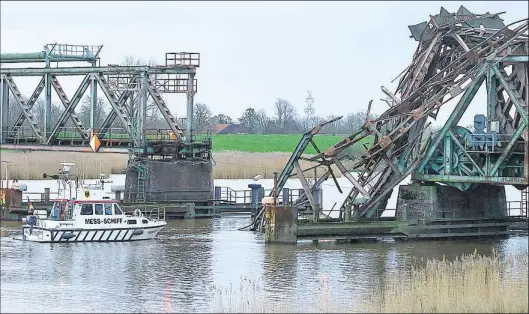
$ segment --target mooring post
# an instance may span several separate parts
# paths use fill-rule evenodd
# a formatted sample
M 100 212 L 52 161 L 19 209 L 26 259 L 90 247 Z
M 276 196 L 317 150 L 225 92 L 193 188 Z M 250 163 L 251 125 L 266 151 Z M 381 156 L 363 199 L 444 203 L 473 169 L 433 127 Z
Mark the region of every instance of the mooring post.
M 319 185 L 313 187 L 313 192 L 312 190 L 313 197 L 315 201 L 316 207 L 313 212 L 313 217 L 315 222 L 318 222 L 319 220 L 319 215 L 322 205 L 321 199 L 322 193 L 321 186 Z
M 265 235 L 265 243 L 268 244 L 276 243 L 287 244 L 297 244 L 297 217 L 298 215 L 296 206 L 281 206 L 273 205 L 273 201 L 268 198 L 263 198 L 263 205 L 265 208 L 265 223 L 264 227 Z
M 282 205 L 285 206 L 289 206 L 290 204 L 289 198 L 290 194 L 290 189 L 288 188 L 283 188 L 282 195 Z
M 214 199 L 217 200 L 221 200 L 222 191 L 222 187 L 218 186 L 215 186 L 214 189 Z
M 251 204 L 252 208 L 251 213 L 252 215 L 256 215 L 258 211 L 258 206 L 260 198 L 260 194 L 261 186 L 260 184 L 249 184 L 248 186 L 251 190 Z
M 278 177 L 277 179 L 278 173 L 279 172 L 274 172 L 274 178 L 273 195 L 273 205 L 276 206 L 277 204 L 277 195 L 278 197 L 277 185 Z

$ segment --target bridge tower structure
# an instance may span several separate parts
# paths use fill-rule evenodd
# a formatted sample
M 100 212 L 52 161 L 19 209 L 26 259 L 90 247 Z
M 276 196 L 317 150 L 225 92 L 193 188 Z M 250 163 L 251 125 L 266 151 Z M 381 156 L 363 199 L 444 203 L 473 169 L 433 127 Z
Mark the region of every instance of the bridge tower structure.
M 382 86 L 389 108 L 377 118 L 370 117 L 372 101 L 368 105 L 365 123 L 358 131 L 325 150 L 317 149 L 318 154 L 308 159 L 301 157 L 308 144 L 315 145 L 311 138 L 320 130 L 320 126 L 305 134 L 279 178 L 277 189 L 281 189 L 288 178 L 296 174 L 303 183 L 304 172 L 322 165 L 329 168 L 317 181 L 324 181 L 333 175 L 333 169 L 338 169 L 352 185 L 339 209 L 338 221 L 346 222 L 379 220 L 393 191 L 405 178 L 411 178 L 411 184 L 398 187 L 396 220 L 414 223 L 424 223 L 431 220 L 484 219 L 502 218 L 506 212 L 505 186 L 511 185 L 522 191 L 529 186 L 529 142 L 528 125 L 529 82 L 528 65 L 529 57 L 528 18 L 505 25 L 499 13 L 474 14 L 462 6 L 453 14 L 443 8 L 428 20 L 408 27 L 414 40 L 418 43 L 412 62 L 398 77 L 399 81 L 396 91 L 392 92 Z M 480 87 L 486 90 L 486 102 L 474 103 L 474 109 L 479 107 L 472 130 L 458 124 L 472 102 Z M 349 168 L 341 161 L 348 155 L 342 154 L 347 147 L 366 142 L 372 142 Z M 439 112 L 451 100 L 456 105 L 437 132 L 430 132 L 429 125 L 438 118 Z M 312 206 L 310 185 L 305 184 L 307 197 L 301 197 L 299 201 Z M 305 169 L 300 169 L 298 162 L 303 158 L 314 164 Z M 313 233 L 324 226 L 309 227 Z M 254 229 L 262 224 L 257 216 Z M 338 189 L 343 192 L 338 182 L 334 180 Z
M 138 191 L 138 182 L 143 182 L 141 200 L 152 201 L 166 190 L 175 191 L 181 190 L 181 183 L 167 178 L 188 177 L 197 162 L 205 163 L 205 170 L 199 173 L 206 176 L 195 181 L 204 193 L 195 195 L 199 200 L 204 197 L 211 199 L 213 194 L 212 170 L 210 157 L 211 136 L 194 134 L 193 125 L 194 96 L 197 91 L 196 71 L 200 66 L 200 53 L 174 52 L 165 54 L 165 63 L 161 65 L 141 65 L 133 66 L 111 65 L 102 66 L 100 60 L 101 46 L 53 43 L 46 45 L 42 52 L 28 53 L 1 53 L 0 58 L 0 141 L 3 149 L 92 152 L 103 153 L 126 153 L 130 155 L 129 162 L 140 163 L 144 166 L 127 167 L 127 182 L 137 182 L 125 184 L 125 190 Z M 166 93 L 182 93 L 186 95 L 186 117 L 177 121 L 162 96 Z M 166 128 L 148 129 L 147 124 L 147 113 L 149 101 L 167 123 Z M 112 108 L 106 115 L 103 122 L 97 124 L 95 117 L 98 98 L 98 87 Z M 41 77 L 39 82 L 29 98 L 22 94 L 16 81 L 25 77 Z M 87 126 L 74 111 L 87 92 L 90 97 L 90 118 Z M 73 95 L 67 95 L 58 79 L 65 76 L 77 76 L 83 78 Z M 52 124 L 52 89 L 56 93 L 63 108 L 56 122 Z M 35 103 L 44 91 L 44 114 L 35 113 Z M 131 169 L 142 169 L 141 181 Z M 156 173 L 159 163 L 163 163 L 164 174 Z M 14 67 L 9 64 L 32 64 L 28 67 Z M 70 66 L 74 63 L 85 63 L 85 66 Z M 194 187 L 187 185 L 186 190 Z M 136 193 L 124 193 L 131 196 Z M 45 66 L 36 67 L 37 63 Z

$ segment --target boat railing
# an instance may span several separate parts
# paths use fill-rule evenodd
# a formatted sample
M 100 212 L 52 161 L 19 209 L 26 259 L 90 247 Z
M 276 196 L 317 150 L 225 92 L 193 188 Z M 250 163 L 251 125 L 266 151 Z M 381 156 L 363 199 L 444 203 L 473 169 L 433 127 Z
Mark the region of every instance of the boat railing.
M 148 219 L 152 221 L 161 220 L 165 220 L 166 216 L 166 207 L 167 206 L 158 204 L 156 207 L 152 208 L 151 209 L 149 213 Z
M 166 216 L 166 206 L 162 204 L 154 203 L 147 203 L 143 204 L 138 204 L 122 205 L 122 209 L 126 214 L 130 214 L 134 216 L 140 216 L 145 217 L 152 221 L 161 220 L 165 220 Z

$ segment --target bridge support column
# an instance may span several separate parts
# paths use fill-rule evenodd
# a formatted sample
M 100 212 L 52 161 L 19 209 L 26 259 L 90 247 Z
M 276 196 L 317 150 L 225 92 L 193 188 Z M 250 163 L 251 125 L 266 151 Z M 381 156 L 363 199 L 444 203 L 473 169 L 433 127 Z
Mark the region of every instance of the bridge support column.
M 93 75 L 91 78 L 90 87 L 90 97 L 91 101 L 90 114 L 90 122 L 89 124 L 92 131 L 92 135 L 96 133 L 95 127 L 95 114 L 97 103 L 97 83 L 96 79 Z M 96 65 L 94 62 L 92 65 L 94 68 Z
M 297 217 L 298 215 L 296 207 L 286 206 L 275 206 L 272 204 L 265 204 L 265 224 L 264 228 L 265 232 L 265 243 L 268 244 L 276 243 L 291 244 L 297 244 Z
M 1 103 L 0 114 L 0 143 L 5 144 L 6 142 L 6 137 L 9 130 L 8 122 L 9 104 L 9 89 L 6 79 L 5 81 L 2 77 L 1 82 L 0 92 L 1 96 L 0 99 Z
M 419 223 L 430 220 L 441 219 L 481 219 L 504 218 L 506 214 L 506 200 L 505 187 L 482 184 L 473 189 L 464 192 L 454 187 L 434 184 L 432 185 L 410 184 L 412 185 L 400 185 L 397 205 L 396 216 L 397 220 L 406 221 L 413 223 Z
M 194 99 L 194 80 L 195 74 L 189 74 L 188 80 L 187 91 L 187 122 L 186 135 L 185 133 L 187 143 L 191 143 L 192 141 L 192 135 L 194 124 L 193 126 L 193 121 Z
M 52 110 L 51 101 L 52 79 L 51 74 L 46 74 L 45 77 L 45 92 L 44 115 L 44 128 L 43 132 L 44 138 L 46 141 L 51 133 L 51 108 Z M 49 68 L 49 63 L 47 65 Z
M 141 77 L 141 81 L 140 110 L 138 114 L 139 118 L 139 130 L 140 142 L 142 146 L 144 154 L 146 152 L 146 134 L 147 130 L 146 126 L 147 118 L 147 103 L 148 95 L 147 91 L 148 85 L 148 76 L 147 72 L 142 72 Z
M 129 167 L 126 173 L 124 192 L 124 203 L 130 203 L 139 202 L 144 195 L 144 202 L 206 202 L 211 201 L 214 197 L 213 167 L 211 160 L 200 161 L 196 160 L 192 161 L 185 160 L 169 161 L 152 160 L 145 158 L 137 158 L 130 162 L 143 165 L 145 169 L 145 177 L 140 177 L 135 167 Z

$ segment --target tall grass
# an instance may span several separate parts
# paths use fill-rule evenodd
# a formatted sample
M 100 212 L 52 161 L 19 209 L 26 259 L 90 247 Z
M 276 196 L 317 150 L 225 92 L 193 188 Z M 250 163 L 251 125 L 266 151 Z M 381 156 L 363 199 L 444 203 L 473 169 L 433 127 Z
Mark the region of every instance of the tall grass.
M 46 151 L 34 152 L 12 151 L 1 151 L 1 160 L 9 162 L 9 178 L 23 180 L 42 179 L 43 173 L 52 174 L 57 173 L 60 167 L 59 162 L 72 162 L 77 164 L 72 170 L 84 178 L 97 178 L 99 173 L 123 174 L 127 165 L 128 154 L 65 152 L 52 152 Z M 273 172 L 281 172 L 290 157 L 291 153 L 254 153 L 234 151 L 213 152 L 214 168 L 214 179 L 249 179 L 261 174 L 264 178 L 273 178 Z M 0 176 L 5 179 L 4 163 L 3 162 Z M 311 171 L 306 173 L 306 177 L 312 178 L 315 172 Z M 306 167 L 310 163 L 302 161 L 302 167 Z M 321 175 L 325 169 L 321 168 L 317 171 Z M 337 177 L 341 176 L 339 171 L 334 171 Z
M 495 251 L 492 256 L 480 256 L 475 252 L 470 255 L 463 256 L 452 261 L 444 259 L 440 260 L 428 260 L 425 266 L 413 266 L 410 272 L 400 271 L 394 276 L 380 289 L 372 294 L 368 301 L 363 304 L 363 310 L 371 312 L 402 313 L 420 312 L 425 313 L 446 313 L 450 312 L 467 313 L 525 313 L 529 312 L 528 299 L 528 257 L 527 252 L 508 257 L 504 262 Z
M 320 289 L 322 296 L 318 302 L 304 302 L 299 306 L 295 305 L 284 295 L 274 294 L 251 282 L 245 282 L 238 288 L 215 288 L 212 303 L 212 311 L 218 313 L 268 313 L 275 312 L 290 313 L 311 312 L 328 313 L 365 312 L 410 313 L 528 313 L 528 253 L 513 255 L 502 261 L 495 251 L 491 256 L 481 256 L 476 253 L 452 260 L 442 259 L 429 260 L 424 264 L 405 269 L 400 269 L 382 285 L 375 285 L 368 294 L 362 296 L 360 302 L 347 301 L 343 302 L 344 298 L 333 298 L 326 289 Z
M 292 153 L 283 153 L 279 152 L 269 153 L 253 153 L 236 151 L 221 152 L 213 153 L 214 165 L 214 178 L 221 179 L 243 179 L 252 178 L 257 175 L 261 175 L 266 179 L 272 179 L 275 172 L 281 173 Z M 300 163 L 303 170 L 316 164 L 301 160 Z M 314 171 L 307 171 L 304 175 L 308 178 L 314 178 Z M 318 175 L 322 175 L 326 168 L 324 167 L 318 167 L 317 170 Z M 332 167 L 334 173 L 338 178 L 342 174 L 334 167 Z

